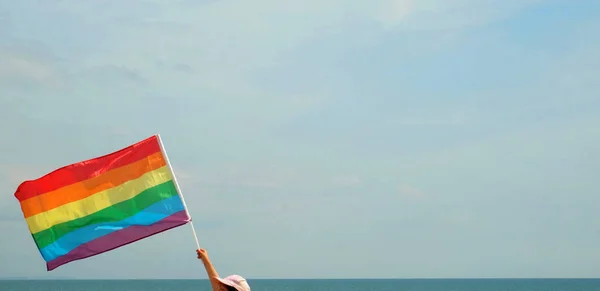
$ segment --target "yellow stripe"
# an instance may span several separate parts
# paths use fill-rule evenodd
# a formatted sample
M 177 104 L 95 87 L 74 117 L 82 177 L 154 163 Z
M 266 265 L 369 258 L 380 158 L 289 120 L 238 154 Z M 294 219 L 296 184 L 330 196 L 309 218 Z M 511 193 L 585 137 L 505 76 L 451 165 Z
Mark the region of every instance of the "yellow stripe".
M 26 219 L 32 234 L 39 232 L 61 223 L 87 216 L 110 206 L 132 198 L 147 189 L 168 181 L 173 178 L 167 165 L 156 170 L 147 173 L 136 179 L 124 183 L 116 187 L 99 192 L 83 199 L 66 204 L 42 213 L 37 214 Z

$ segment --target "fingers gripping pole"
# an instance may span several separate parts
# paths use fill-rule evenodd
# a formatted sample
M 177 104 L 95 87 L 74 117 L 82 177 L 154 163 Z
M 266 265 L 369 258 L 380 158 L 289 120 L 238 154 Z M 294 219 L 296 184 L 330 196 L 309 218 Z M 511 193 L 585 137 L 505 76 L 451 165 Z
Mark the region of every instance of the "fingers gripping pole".
M 180 187 L 178 183 L 173 169 L 168 158 L 167 154 L 159 134 L 157 134 L 158 142 L 159 140 L 160 148 L 162 153 L 165 158 L 167 164 L 173 177 L 173 180 L 177 191 L 182 201 L 186 213 L 190 219 L 189 223 L 191 227 L 194 238 L 198 249 L 200 249 L 200 247 L 199 243 L 193 223 L 184 198 L 181 191 Z

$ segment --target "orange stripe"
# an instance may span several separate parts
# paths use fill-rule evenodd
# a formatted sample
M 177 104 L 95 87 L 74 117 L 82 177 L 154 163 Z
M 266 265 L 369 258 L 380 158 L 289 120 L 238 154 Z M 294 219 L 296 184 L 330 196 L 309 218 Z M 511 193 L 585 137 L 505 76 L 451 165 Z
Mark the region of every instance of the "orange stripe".
M 21 207 L 23 211 L 25 218 L 53 209 L 62 205 L 83 199 L 98 192 L 115 187 L 130 180 L 138 178 L 147 172 L 155 170 L 167 165 L 160 151 L 145 158 L 130 164 L 114 169 L 96 177 L 81 182 L 75 183 L 41 195 L 36 196 L 21 202 Z

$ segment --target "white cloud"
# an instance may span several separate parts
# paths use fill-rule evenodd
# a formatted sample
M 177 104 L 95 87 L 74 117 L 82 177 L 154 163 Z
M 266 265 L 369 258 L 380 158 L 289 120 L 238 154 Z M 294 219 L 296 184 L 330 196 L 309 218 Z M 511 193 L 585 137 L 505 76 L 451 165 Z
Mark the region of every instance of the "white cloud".
M 420 199 L 425 197 L 425 196 L 420 190 L 413 187 L 409 185 L 401 185 L 399 186 L 398 187 L 398 193 L 401 197 L 413 199 Z
M 197 170 L 194 175 L 197 183 L 206 186 L 235 186 L 252 188 L 273 189 L 279 189 L 290 185 L 299 181 L 300 176 L 295 170 L 287 168 L 277 167 L 259 166 L 255 167 L 249 166 L 236 165 L 219 169 L 214 167 L 210 170 Z
M 417 30 L 451 30 L 460 29 L 485 24 L 505 18 L 522 9 L 540 2 L 542 0 L 454 0 L 450 1 L 438 0 L 390 0 L 383 3 L 381 10 L 385 12 L 379 14 L 379 20 L 386 29 Z
M 560 92 L 563 94 L 547 94 L 546 97 L 550 102 L 556 102 L 557 106 L 571 105 L 567 100 L 593 100 L 597 98 L 596 92 L 600 87 L 597 81 L 597 73 L 600 68 L 600 55 L 598 51 L 600 44 L 599 40 L 595 35 L 600 27 L 600 21 L 596 20 L 583 26 L 573 36 L 572 44 L 570 53 L 558 59 L 554 57 L 553 67 L 548 74 L 552 75 L 550 81 L 553 85 L 551 90 Z
M 341 176 L 336 176 L 332 178 L 332 181 L 333 185 L 343 187 L 354 187 L 362 185 L 364 182 L 362 178 L 356 175 L 339 175 Z
M 382 6 L 380 14 L 378 15 L 378 19 L 386 29 L 393 29 L 396 25 L 404 20 L 412 11 L 415 5 L 415 1 L 411 0 L 390 0 L 384 2 Z
M 48 64 L 43 61 L 12 53 L 0 51 L 0 81 L 4 79 L 7 80 L 15 80 L 13 79 L 31 81 L 39 84 L 46 85 L 57 85 L 59 80 L 58 76 L 54 69 Z
M 452 2 L 442 1 L 381 0 L 375 1 L 312 0 L 299 2 L 267 0 L 256 2 L 235 0 L 198 3 L 129 2 L 99 7 L 86 3 L 67 1 L 56 4 L 41 4 L 33 8 L 27 7 L 27 15 L 39 17 L 28 22 L 32 29 L 31 39 L 38 39 L 50 48 L 64 47 L 53 39 L 35 32 L 36 25 L 58 30 L 77 41 L 72 47 L 82 47 L 70 54 L 62 53 L 61 58 L 75 61 L 62 63 L 61 72 L 78 81 L 69 83 L 69 92 L 61 95 L 75 99 L 90 98 L 101 104 L 110 88 L 119 88 L 133 100 L 149 94 L 164 94 L 175 100 L 210 100 L 210 106 L 227 109 L 228 114 L 245 119 L 257 128 L 317 108 L 332 97 L 330 84 L 306 85 L 303 93 L 279 93 L 257 83 L 255 77 L 265 70 L 285 65 L 293 54 L 328 36 L 351 36 L 348 40 L 355 38 L 357 28 L 361 33 L 380 38 L 384 35 L 374 27 L 362 24 L 381 21 L 385 27 L 396 30 L 414 27 L 446 27 L 444 22 L 470 19 L 466 15 L 475 11 L 485 19 L 487 11 L 512 11 L 526 5 L 515 2 L 471 1 Z M 20 61 L 11 65 L 11 72 L 31 75 L 38 80 L 52 80 L 53 70 Z M 81 38 L 86 31 L 95 31 L 103 37 Z M 221 111 L 203 112 L 208 117 L 221 118 Z M 8 22 L 21 23 L 19 18 L 9 18 Z M 223 121 L 222 127 L 236 127 Z M 173 75 L 173 68 L 184 68 Z M 53 18 L 59 18 L 61 22 L 52 22 Z M 409 119 L 408 123 L 423 122 Z

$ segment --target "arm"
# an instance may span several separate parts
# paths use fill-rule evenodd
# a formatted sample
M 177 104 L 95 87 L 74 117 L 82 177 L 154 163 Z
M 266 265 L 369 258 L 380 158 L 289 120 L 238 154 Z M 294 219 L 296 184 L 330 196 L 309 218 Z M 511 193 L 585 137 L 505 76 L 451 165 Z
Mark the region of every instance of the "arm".
M 213 289 L 213 291 L 222 291 L 225 289 L 222 285 L 217 279 L 219 276 L 213 265 L 210 260 L 207 253 L 205 249 L 199 249 L 201 250 L 197 250 L 198 258 L 202 260 Z

